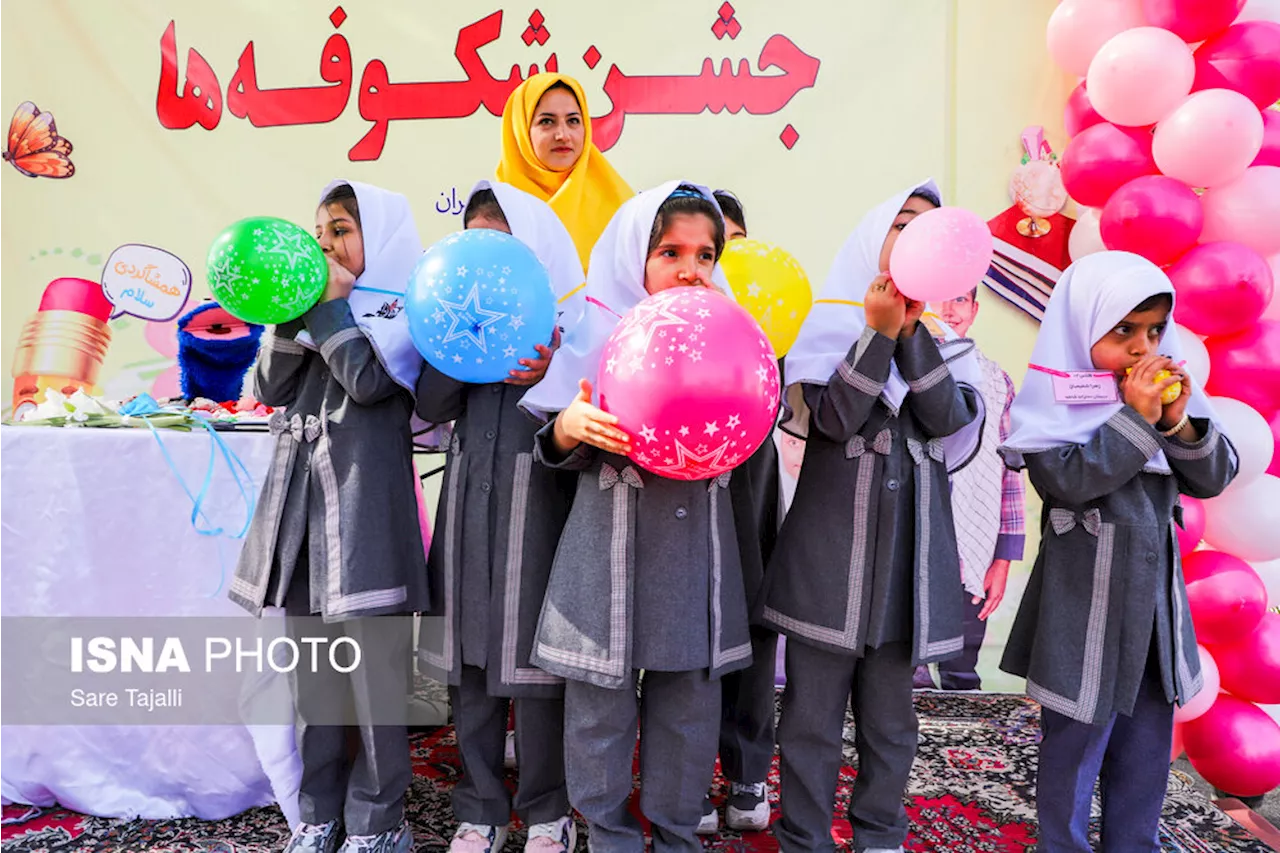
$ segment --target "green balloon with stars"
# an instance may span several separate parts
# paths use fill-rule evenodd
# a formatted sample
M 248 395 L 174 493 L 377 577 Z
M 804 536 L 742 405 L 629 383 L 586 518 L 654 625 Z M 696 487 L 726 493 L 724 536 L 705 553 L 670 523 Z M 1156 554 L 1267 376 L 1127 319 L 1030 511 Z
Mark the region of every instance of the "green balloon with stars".
M 224 229 L 210 246 L 207 262 L 207 279 L 214 298 L 224 309 L 237 318 L 250 323 L 277 324 L 297 319 L 318 302 L 327 284 L 328 268 L 320 245 L 305 229 L 289 221 L 272 217 L 252 217 L 237 222 Z

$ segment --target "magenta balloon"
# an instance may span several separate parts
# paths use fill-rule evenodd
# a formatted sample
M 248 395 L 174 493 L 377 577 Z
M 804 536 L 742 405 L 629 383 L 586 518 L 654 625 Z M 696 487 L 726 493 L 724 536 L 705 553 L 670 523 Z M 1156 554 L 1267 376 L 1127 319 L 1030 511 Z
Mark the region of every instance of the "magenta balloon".
M 1177 295 L 1174 315 L 1178 323 L 1199 335 L 1228 335 L 1247 329 L 1257 321 L 1272 297 L 1274 285 L 1270 266 L 1265 258 L 1243 244 L 1228 242 L 1213 242 L 1193 247 L 1167 270 Z
M 1062 179 L 1068 194 L 1079 204 L 1092 207 L 1103 207 L 1115 191 L 1136 178 L 1160 173 L 1153 157 L 1153 138 L 1151 132 L 1144 129 L 1119 127 L 1108 122 L 1102 122 L 1086 129 L 1070 141 L 1063 155 L 1061 166 Z
M 1089 98 L 1085 81 L 1081 81 L 1072 92 L 1067 102 L 1064 113 L 1064 128 L 1069 138 L 1074 138 L 1084 130 L 1105 120 L 1094 108 Z
M 1202 550 L 1188 555 L 1182 563 L 1188 599 L 1197 638 L 1206 645 L 1225 644 L 1241 639 L 1255 628 L 1266 610 L 1267 594 L 1265 585 L 1254 569 L 1244 561 L 1222 551 Z
M 1231 25 L 1244 5 L 1244 0 L 1142 0 L 1143 14 L 1148 25 L 1168 29 L 1188 43 L 1198 42 L 1221 32 Z
M 1186 753 L 1196 771 L 1209 783 L 1220 790 L 1236 796 L 1260 796 L 1280 784 L 1280 726 L 1256 705 L 1223 692 L 1205 714 L 1181 726 Z
M 1182 526 L 1175 527 L 1177 535 L 1180 554 L 1184 559 L 1191 554 L 1202 540 L 1205 528 L 1205 516 L 1203 504 L 1198 499 L 1183 495 L 1180 499 L 1182 506 Z
M 1269 420 L 1280 407 L 1280 321 L 1262 320 L 1246 330 L 1230 336 L 1208 338 L 1205 343 L 1210 356 L 1211 368 L 1210 377 L 1205 389 L 1209 395 L 1235 398 L 1251 406 Z
M 598 388 L 601 408 L 619 417 L 618 426 L 631 437 L 632 459 L 647 470 L 670 479 L 699 480 L 714 478 L 744 462 L 771 434 L 780 394 L 776 357 L 765 333 L 747 311 L 717 290 L 695 287 L 676 287 L 648 297 L 626 313 L 608 339 L 602 352 Z
M 1280 704 L 1280 614 L 1266 612 L 1254 631 L 1234 643 L 1214 646 L 1210 651 L 1218 665 L 1221 687 L 1240 699 L 1261 704 Z
M 1270 109 L 1261 110 L 1264 130 L 1262 147 L 1251 166 L 1280 166 L 1280 110 Z
M 1203 227 L 1204 216 L 1199 197 L 1182 182 L 1164 176 L 1156 175 L 1137 178 L 1117 190 L 1106 203 L 1101 216 L 1100 229 L 1104 243 L 1109 250 L 1128 251 L 1143 256 L 1162 267 L 1171 263 L 1195 245 Z
M 1195 52 L 1195 76 L 1193 91 L 1217 88 L 1231 89 L 1246 95 L 1260 109 L 1267 108 L 1280 99 L 1280 24 L 1269 21 L 1249 21 L 1234 25 L 1218 35 L 1205 41 Z

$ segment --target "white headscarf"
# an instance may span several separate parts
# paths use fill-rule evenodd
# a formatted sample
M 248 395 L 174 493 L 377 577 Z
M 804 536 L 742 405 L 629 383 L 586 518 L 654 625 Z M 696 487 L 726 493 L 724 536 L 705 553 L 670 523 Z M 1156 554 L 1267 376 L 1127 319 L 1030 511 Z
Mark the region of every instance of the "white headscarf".
M 321 202 L 336 186 L 348 184 L 356 194 L 364 250 L 365 270 L 357 279 L 348 300 L 354 319 L 370 342 L 382 365 L 395 382 L 413 393 L 424 362 L 412 341 L 405 309 L 405 295 L 410 274 L 424 251 L 408 201 L 403 195 L 367 184 L 336 179 L 325 187 L 321 195 Z M 311 349 L 319 349 L 305 329 L 295 337 L 298 342 Z
M 544 421 L 568 406 L 577 395 L 579 379 L 586 378 L 595 384 L 602 352 L 609 337 L 624 314 L 648 296 L 644 281 L 650 234 L 660 206 L 681 185 L 693 187 L 719 210 L 710 189 L 687 181 L 670 181 L 632 197 L 618 209 L 595 244 L 591 256 L 581 318 L 567 333 L 563 344 L 553 358 L 544 378 L 524 395 L 520 405 L 533 416 Z M 711 280 L 722 292 L 732 296 L 732 292 L 717 262 Z
M 1111 251 L 1092 254 L 1069 266 L 1052 290 L 1029 364 L 1058 371 L 1094 371 L 1090 349 L 1141 302 L 1160 293 L 1174 298 L 1174 289 L 1166 273 L 1145 258 L 1126 252 Z M 1088 442 L 1101 426 L 1123 407 L 1123 403 L 1064 404 L 1056 402 L 1051 375 L 1038 369 L 1029 369 L 1011 410 L 1012 432 L 1000 451 L 1009 465 L 1018 469 L 1025 465 L 1021 454 Z M 1184 360 L 1172 309 L 1158 351 L 1177 362 Z M 1211 419 L 1221 431 L 1222 427 L 1198 384 L 1186 410 L 1193 417 Z M 1162 451 L 1147 461 L 1145 470 L 1167 474 L 1170 469 Z
M 531 249 L 548 272 L 553 290 L 557 300 L 561 326 L 567 328 L 565 321 L 575 321 L 583 303 L 581 297 L 585 278 L 573 239 L 553 210 L 546 202 L 509 184 L 490 180 L 479 180 L 467 196 L 467 204 L 477 192 L 487 189 L 492 191 L 514 236 Z M 570 308 L 577 304 L 577 314 Z
M 805 384 L 825 386 L 867 324 L 863 304 L 869 284 L 881 273 L 879 257 L 894 221 L 911 195 L 924 191 L 942 201 L 941 190 L 931 178 L 911 185 L 870 210 L 843 244 L 831 266 L 818 299 L 802 325 L 796 341 L 784 359 L 784 375 L 787 383 L 782 426 L 786 431 L 807 439 L 809 412 L 800 387 Z M 977 389 L 981 387 L 981 369 L 973 342 L 959 337 L 950 327 L 933 317 L 929 318 L 944 334 L 939 347 L 955 380 Z M 954 472 L 967 463 L 978 449 L 985 412 L 980 412 L 976 420 L 946 440 L 948 468 Z M 897 414 L 910 387 L 894 362 L 880 399 Z

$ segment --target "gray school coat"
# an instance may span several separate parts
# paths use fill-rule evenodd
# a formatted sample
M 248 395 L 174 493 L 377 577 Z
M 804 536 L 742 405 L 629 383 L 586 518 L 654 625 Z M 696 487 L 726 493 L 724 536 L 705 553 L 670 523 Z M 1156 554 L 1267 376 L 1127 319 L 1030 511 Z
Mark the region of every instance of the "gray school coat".
M 312 610 L 330 623 L 367 616 L 421 611 L 429 604 L 424 548 L 418 520 L 417 479 L 412 462 L 411 395 L 391 378 L 377 358 L 372 345 L 355 321 L 346 298 L 317 303 L 302 319 L 277 326 L 264 336 L 255 375 L 255 394 L 262 403 L 288 409 L 272 417 L 271 428 L 276 437 L 275 451 L 229 591 L 230 599 L 257 616 L 265 604 L 281 606 L 305 546 Z M 305 325 L 320 351 L 309 350 L 293 339 Z
M 910 641 L 917 664 L 953 657 L 963 649 L 963 592 L 941 439 L 971 423 L 981 410 L 975 390 L 954 381 L 933 339 L 923 327 L 901 343 L 867 328 L 824 387 L 804 386 L 811 417 L 805 456 L 792 505 L 782 526 L 766 576 L 760 621 L 794 640 L 839 653 L 861 656 L 866 648 L 894 641 Z M 911 388 L 898 414 L 893 413 L 880 396 L 894 360 Z
M 623 688 L 633 669 L 676 672 L 708 669 L 712 678 L 750 665 L 751 649 L 741 561 L 727 472 L 711 480 L 685 481 L 664 478 L 642 470 L 626 459 L 583 444 L 562 459 L 552 443 L 553 422 L 539 430 L 534 443 L 536 459 L 553 469 L 580 472 L 575 498 L 555 556 L 531 661 L 548 672 L 607 688 Z
M 1194 444 L 1163 437 L 1133 409 L 1125 405 L 1087 443 L 1022 454 L 1032 483 L 1043 500 L 1040 549 L 1000 665 L 1005 671 L 1027 678 L 1027 693 L 1043 706 L 1080 722 L 1102 724 L 1114 713 L 1131 714 L 1154 640 L 1167 699 L 1183 704 L 1201 689 L 1203 681 L 1173 523 L 1180 518 L 1179 492 L 1203 499 L 1218 495 L 1236 474 L 1236 459 L 1228 440 L 1207 421 L 1193 421 L 1203 438 Z M 1158 450 L 1163 450 L 1173 475 L 1142 472 L 1146 460 Z
M 540 425 L 516 406 L 528 388 L 502 383 L 470 385 L 453 380 L 426 364 L 418 386 L 417 413 L 430 424 L 456 420 L 447 460 L 428 565 L 432 590 L 438 590 L 435 614 L 444 618 L 422 637 L 421 658 L 436 679 L 458 686 L 463 665 L 486 668 L 489 695 L 512 697 L 555 697 L 563 694 L 563 680 L 529 664 L 534 635 L 556 549 L 572 500 L 576 474 L 554 470 L 534 463 L 533 438 Z

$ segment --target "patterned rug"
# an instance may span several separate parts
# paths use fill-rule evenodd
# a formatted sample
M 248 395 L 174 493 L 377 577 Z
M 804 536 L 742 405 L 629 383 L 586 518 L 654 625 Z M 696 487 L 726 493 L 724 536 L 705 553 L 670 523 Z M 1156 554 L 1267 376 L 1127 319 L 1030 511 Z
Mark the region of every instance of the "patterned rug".
M 1034 769 L 1039 734 L 1037 705 L 1023 697 L 1003 695 L 961 695 L 924 692 L 915 696 L 920 723 L 920 748 L 911 779 L 907 809 L 912 823 L 907 850 L 985 853 L 1031 851 L 1035 844 Z M 196 820 L 130 821 L 93 818 L 52 807 L 3 828 L 3 853 L 141 853 L 275 853 L 283 848 L 289 832 L 278 809 L 262 807 L 216 823 Z M 445 851 L 453 826 L 448 794 L 459 775 L 457 750 L 451 726 L 412 737 L 414 781 L 407 803 L 418 851 Z M 1196 792 L 1189 778 L 1175 771 L 1171 774 L 1161 827 L 1163 850 L 1229 853 L 1269 850 Z M 709 851 L 777 851 L 772 834 L 724 832 L 703 842 Z M 844 815 L 856 769 L 850 720 L 845 731 L 845 760 L 839 786 L 836 814 Z M 843 850 L 849 847 L 850 827 L 842 818 L 832 828 Z M 525 834 L 517 829 L 506 844 L 507 851 L 522 850 Z M 22 817 L 27 808 L 7 805 L 3 815 L 6 820 Z M 718 776 L 712 799 L 721 805 L 726 791 Z M 776 766 L 769 795 L 777 818 Z M 579 850 L 586 850 L 585 833 L 580 830 Z

